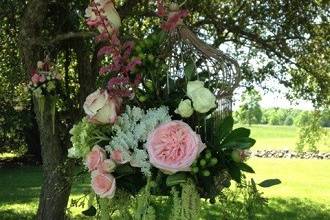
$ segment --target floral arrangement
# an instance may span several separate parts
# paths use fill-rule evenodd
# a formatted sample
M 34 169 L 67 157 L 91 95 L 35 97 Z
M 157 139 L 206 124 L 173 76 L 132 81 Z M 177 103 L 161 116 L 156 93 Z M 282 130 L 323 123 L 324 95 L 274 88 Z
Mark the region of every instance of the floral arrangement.
M 100 68 L 100 76 L 104 81 L 103 86 L 87 97 L 83 107 L 87 116 L 70 130 L 73 147 L 69 149 L 69 156 L 82 160 L 91 178 L 91 187 L 100 207 L 99 214 L 103 216 L 120 215 L 122 219 L 198 219 L 198 210 L 201 197 L 213 203 L 224 187 L 229 187 L 231 179 L 239 183 L 244 176 L 241 172 L 255 172 L 244 162 L 248 156 L 248 149 L 255 144 L 248 129 L 240 128 L 233 129 L 233 120 L 230 114 L 226 117 L 219 117 L 218 100 L 214 93 L 217 89 L 200 75 L 197 68 L 190 70 L 185 69 L 180 77 L 168 76 L 171 70 L 159 48 L 188 14 L 188 10 L 181 10 L 177 4 L 166 4 L 157 0 L 158 14 L 163 22 L 160 27 L 144 39 L 136 43 L 120 41 L 120 32 L 121 20 L 111 0 L 93 0 L 86 10 L 87 24 L 96 28 L 100 33 L 96 40 L 101 41 L 106 45 L 98 52 L 99 57 L 106 56 L 111 62 Z M 171 206 L 169 213 L 157 212 L 158 206 L 162 207 Z M 97 210 L 92 205 L 84 214 L 95 215 Z M 35 85 L 42 81 L 39 77 Z
M 58 85 L 62 79 L 62 77 L 51 62 L 48 56 L 43 60 L 45 61 L 38 61 L 37 64 L 37 68 L 31 72 L 31 80 L 29 84 L 29 89 L 34 92 L 35 95 L 40 96 L 43 94 L 50 94 L 55 95 L 57 92 Z

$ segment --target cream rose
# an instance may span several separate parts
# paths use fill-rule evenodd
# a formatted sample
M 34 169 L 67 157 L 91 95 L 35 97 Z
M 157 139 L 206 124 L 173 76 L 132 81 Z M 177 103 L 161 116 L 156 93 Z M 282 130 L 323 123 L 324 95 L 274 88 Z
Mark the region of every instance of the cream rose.
M 192 97 L 191 97 L 193 102 L 193 106 L 196 111 L 202 113 L 206 113 L 211 110 L 211 109 L 216 107 L 216 98 L 211 91 L 206 88 L 203 87 L 196 90 L 192 93 Z
M 216 98 L 212 92 L 208 89 L 204 87 L 204 83 L 200 81 L 196 80 L 198 81 L 192 81 L 188 82 L 187 89 L 187 96 L 191 99 L 193 103 L 193 107 L 197 112 L 202 113 L 206 113 L 211 110 L 211 109 L 216 107 Z
M 109 97 L 108 93 L 106 90 L 102 90 L 98 89 L 98 90 L 88 96 L 83 106 L 84 110 L 91 122 L 105 124 L 110 123 L 114 123 L 117 117 L 118 112 L 119 114 L 120 107 L 122 103 L 122 99 L 118 97 Z
M 180 116 L 184 118 L 188 118 L 192 115 L 194 111 L 192 107 L 191 102 L 189 99 L 185 99 L 187 100 L 182 100 L 179 105 L 177 109 L 176 108 L 175 113 L 180 115 Z
M 200 81 L 196 80 L 197 81 L 189 81 L 187 85 L 187 96 L 190 98 L 192 98 L 193 93 L 198 89 L 199 89 L 204 87 L 204 83 Z

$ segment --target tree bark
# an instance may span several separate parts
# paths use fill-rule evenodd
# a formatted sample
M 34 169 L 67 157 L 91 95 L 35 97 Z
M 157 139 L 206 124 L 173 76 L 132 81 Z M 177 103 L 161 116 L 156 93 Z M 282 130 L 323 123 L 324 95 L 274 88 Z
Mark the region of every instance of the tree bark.
M 83 39 L 79 39 L 74 46 L 74 50 L 77 56 L 77 67 L 79 84 L 80 84 L 79 94 L 80 114 L 84 115 L 83 109 L 82 107 L 85 100 L 87 96 L 95 90 L 96 78 L 98 74 L 97 55 L 98 48 L 99 47 L 95 48 L 94 54 L 91 55 L 87 42 Z M 92 60 L 89 59 L 92 55 Z
M 58 220 L 65 219 L 65 212 L 71 187 L 71 171 L 72 173 L 71 162 L 66 161 L 67 149 L 67 145 L 62 143 L 59 134 L 61 131 L 57 129 L 56 120 L 54 116 L 56 98 L 51 96 L 48 95 L 40 97 L 33 97 L 34 109 L 40 133 L 41 151 L 43 166 L 43 183 L 40 196 L 37 219 L 44 220 Z M 35 68 L 37 61 L 43 59 L 43 50 L 37 40 L 41 39 L 48 8 L 49 0 L 30 0 L 22 20 L 20 34 L 20 47 L 22 60 L 28 77 Z
M 65 209 L 66 209 L 71 188 L 71 180 L 70 176 L 72 176 L 71 162 L 67 160 L 67 148 L 61 142 L 55 119 L 56 97 L 50 96 L 46 96 L 38 97 L 34 96 L 33 98 L 35 103 L 34 108 L 40 132 L 40 139 L 42 147 L 41 150 L 43 162 L 43 183 L 41 191 L 37 216 L 37 219 L 44 220 L 58 220 L 65 219 Z

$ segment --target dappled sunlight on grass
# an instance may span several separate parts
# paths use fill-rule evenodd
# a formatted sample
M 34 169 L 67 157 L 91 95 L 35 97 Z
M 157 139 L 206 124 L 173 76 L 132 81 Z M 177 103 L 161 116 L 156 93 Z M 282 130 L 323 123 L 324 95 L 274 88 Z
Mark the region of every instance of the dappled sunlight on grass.
M 21 156 L 19 154 L 15 153 L 10 153 L 6 152 L 4 153 L 0 153 L 0 160 L 6 160 L 15 158 Z

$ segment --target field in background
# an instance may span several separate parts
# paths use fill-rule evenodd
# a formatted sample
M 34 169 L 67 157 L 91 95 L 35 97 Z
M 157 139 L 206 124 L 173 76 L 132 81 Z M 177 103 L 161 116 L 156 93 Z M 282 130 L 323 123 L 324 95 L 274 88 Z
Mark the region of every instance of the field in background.
M 287 149 L 294 150 L 298 139 L 299 132 L 299 128 L 292 126 L 283 126 L 261 125 L 253 125 L 250 127 L 247 125 L 235 125 L 235 127 L 245 127 L 251 129 L 251 137 L 257 140 L 256 145 L 252 148 L 253 150 L 270 149 Z M 330 152 L 330 129 L 327 129 L 327 136 L 323 137 L 321 141 L 317 145 L 319 151 Z M 304 151 L 308 151 L 307 147 Z
M 272 220 L 301 219 L 309 219 L 322 220 L 330 219 L 330 190 L 329 186 L 330 174 L 330 160 L 302 160 L 294 159 L 290 160 L 280 159 L 251 159 L 248 163 L 255 169 L 256 174 L 249 176 L 254 178 L 258 182 L 270 178 L 281 178 L 282 184 L 271 188 L 263 189 L 264 195 L 269 198 L 269 206 L 265 208 L 260 208 L 258 215 L 262 219 Z M 21 168 L 1 168 L 0 173 L 0 219 L 32 219 L 37 208 L 39 192 L 42 179 L 41 169 L 33 167 L 25 167 Z M 89 187 L 88 184 L 75 184 L 73 188 L 71 198 L 77 198 L 82 195 L 82 192 Z M 215 206 L 212 207 L 203 207 L 203 212 L 209 213 L 213 213 L 213 217 L 209 214 L 207 219 L 216 219 L 217 210 Z M 83 210 L 79 208 L 71 209 L 75 218 Z

